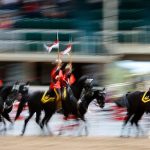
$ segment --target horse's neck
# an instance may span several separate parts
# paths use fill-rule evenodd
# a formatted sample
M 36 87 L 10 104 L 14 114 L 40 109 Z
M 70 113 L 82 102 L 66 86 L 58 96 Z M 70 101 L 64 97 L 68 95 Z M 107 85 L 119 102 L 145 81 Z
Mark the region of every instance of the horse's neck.
M 87 108 L 92 101 L 92 98 L 85 98 L 85 99 L 87 106 Z
M 12 88 L 11 86 L 5 86 L 7 87 L 3 87 L 0 92 L 0 95 L 3 99 L 4 101 L 6 99 Z
M 78 99 L 79 99 L 83 88 L 85 82 L 88 77 L 89 76 L 83 75 L 85 76 L 81 76 L 78 81 L 77 81 L 72 85 L 72 89 L 75 97 Z
M 71 86 L 72 91 L 74 95 L 77 99 L 79 99 L 83 88 L 77 84 L 75 84 Z
M 81 103 L 80 104 L 87 110 L 89 106 L 90 103 L 92 102 L 93 98 L 87 95 L 85 95 L 86 93 L 85 92 L 87 91 L 84 91 L 81 96 L 80 99 L 81 97 Z M 83 97 L 82 98 L 82 96 L 83 96 Z
M 3 87 L 2 85 L 0 88 L 0 92 L 3 88 Z

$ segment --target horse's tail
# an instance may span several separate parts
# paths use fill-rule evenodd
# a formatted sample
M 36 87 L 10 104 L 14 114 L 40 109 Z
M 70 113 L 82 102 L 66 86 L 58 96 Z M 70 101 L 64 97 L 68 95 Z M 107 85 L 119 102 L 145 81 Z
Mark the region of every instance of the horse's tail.
M 119 107 L 123 107 L 122 99 L 118 99 L 113 102 Z
M 22 99 L 21 100 L 18 106 L 17 112 L 15 118 L 15 122 L 17 120 L 23 110 L 24 107 L 26 103 L 26 101 Z
M 126 95 L 114 101 L 115 104 L 119 107 L 128 107 L 129 103 L 128 105 L 128 100 L 126 96 Z
M 3 107 L 4 103 L 2 97 L 0 95 L 0 113 L 2 113 L 3 109 L 4 105 Z

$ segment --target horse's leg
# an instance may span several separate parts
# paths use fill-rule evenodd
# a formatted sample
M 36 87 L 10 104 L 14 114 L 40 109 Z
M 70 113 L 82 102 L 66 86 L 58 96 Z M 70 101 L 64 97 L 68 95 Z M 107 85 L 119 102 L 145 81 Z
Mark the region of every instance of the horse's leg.
M 26 119 L 25 119 L 23 128 L 21 136 L 22 135 L 23 136 L 25 132 L 26 126 L 28 122 L 31 118 L 35 112 L 33 111 L 31 112 L 30 110 L 29 115 Z
M 8 113 L 4 111 L 3 113 L 2 111 L 2 116 L 6 119 L 11 123 L 13 124 L 13 122 L 10 118 L 9 113 Z
M 87 123 L 87 119 L 86 121 L 84 117 L 81 117 L 82 122 L 83 120 L 84 125 L 82 126 L 81 127 L 79 131 L 79 134 L 77 135 L 81 136 L 82 135 L 82 131 L 85 130 L 85 136 L 88 136 L 89 134 Z M 79 121 L 79 120 L 78 119 L 78 121 Z
M 142 116 L 143 116 L 144 112 L 145 111 L 141 111 L 136 113 L 135 114 L 134 116 L 131 120 L 131 124 L 133 125 L 134 123 L 137 129 L 136 137 L 138 137 L 140 133 L 141 130 L 141 134 L 144 135 L 144 132 L 140 125 L 138 123 Z
M 7 132 L 5 131 L 7 131 L 6 124 L 5 120 L 1 114 L 0 119 L 4 126 L 4 128 L 0 130 L 1 131 Z
M 43 127 L 41 125 L 41 110 L 36 112 L 36 116 L 35 120 L 37 124 L 38 124 L 42 131 L 43 129 Z M 44 135 L 44 131 L 42 134 Z
M 48 122 L 52 116 L 53 113 L 50 113 L 50 114 L 46 112 L 45 111 L 45 115 L 40 124 L 41 129 L 44 129 L 44 126 L 46 126 L 50 135 L 52 135 L 52 132 L 50 130 L 48 126 Z
M 45 103 L 43 106 L 43 110 L 44 108 L 45 115 L 40 124 L 40 125 L 43 130 L 44 126 L 45 124 L 46 126 L 46 124 L 49 120 L 51 118 L 52 114 L 54 114 L 56 110 L 56 107 L 55 102 L 48 102 L 50 103 Z
M 131 134 L 131 128 L 132 130 L 134 123 L 135 125 L 135 112 L 130 119 L 130 122 L 127 135 L 128 138 Z
M 123 137 L 123 132 L 125 128 L 125 127 L 127 124 L 129 120 L 133 114 L 134 113 L 127 112 L 126 117 L 125 115 L 124 121 L 122 127 L 120 136 Z M 130 128 L 128 131 L 129 133 Z M 129 135 L 130 134 L 126 135 L 129 136 Z
M 44 117 L 41 122 L 40 125 L 40 126 L 43 130 L 44 126 L 45 124 L 46 126 L 46 122 L 47 124 L 51 116 L 51 113 L 46 111 L 45 110 L 45 114 Z
M 11 123 L 9 128 L 12 129 L 13 127 L 13 122 L 10 118 L 9 113 L 8 114 L 5 110 L 3 113 L 2 111 L 2 116 L 6 119 Z
M 86 119 L 84 122 L 85 124 L 85 136 L 88 136 L 89 134 L 87 123 Z
M 21 102 L 19 104 L 15 118 L 15 122 L 17 119 L 20 115 L 25 105 L 26 101 L 21 100 Z
M 45 122 L 47 118 L 46 112 L 44 116 L 44 117 L 40 123 L 41 130 L 42 128 L 43 130 Z
M 136 123 L 139 129 L 140 132 L 141 130 L 141 133 L 144 137 L 144 131 L 140 125 L 138 123 L 139 121 L 142 117 L 144 113 L 144 111 L 140 113 L 137 119 L 137 122 Z
M 52 113 L 51 113 L 47 115 L 47 119 L 45 120 L 45 124 L 50 135 L 53 135 L 51 131 L 49 125 L 48 127 L 48 123 L 54 113 L 53 111 Z
M 41 128 L 40 123 L 41 111 L 37 111 L 39 112 L 36 112 L 36 119 L 35 119 L 37 124 L 38 124 Z

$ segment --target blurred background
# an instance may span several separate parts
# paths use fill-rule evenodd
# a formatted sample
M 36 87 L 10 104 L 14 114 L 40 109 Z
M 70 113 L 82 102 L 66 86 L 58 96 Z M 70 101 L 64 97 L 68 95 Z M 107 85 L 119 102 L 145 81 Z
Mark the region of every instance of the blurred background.
M 107 88 L 108 100 L 116 97 L 128 91 L 137 90 L 145 90 L 149 88 L 150 78 L 150 15 L 150 0 L 70 0 L 0 0 L 0 78 L 4 85 L 5 84 L 12 83 L 18 80 L 23 82 L 30 81 L 32 85 L 49 85 L 50 77 L 50 72 L 53 67 L 53 63 L 57 57 L 57 49 L 52 50 L 52 52 L 48 54 L 43 47 L 44 43 L 51 44 L 57 39 L 57 31 L 60 43 L 60 51 L 65 49 L 66 45 L 69 43 L 70 37 L 73 46 L 71 55 L 74 69 L 74 73 L 77 79 L 82 75 L 87 74 L 95 77 L 99 82 L 100 86 L 104 86 Z M 69 62 L 69 57 L 64 55 L 63 62 Z

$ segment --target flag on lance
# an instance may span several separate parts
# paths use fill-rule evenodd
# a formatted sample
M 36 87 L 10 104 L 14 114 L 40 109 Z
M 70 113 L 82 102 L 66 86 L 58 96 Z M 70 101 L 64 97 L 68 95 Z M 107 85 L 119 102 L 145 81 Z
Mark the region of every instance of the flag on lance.
M 44 44 L 45 49 L 50 53 L 51 52 L 53 48 L 59 48 L 59 41 L 57 39 L 53 44 L 49 46 L 49 45 Z
M 68 54 L 69 56 L 69 53 L 71 50 L 72 49 L 72 45 L 70 43 L 65 50 L 61 52 L 61 55 L 65 55 Z

